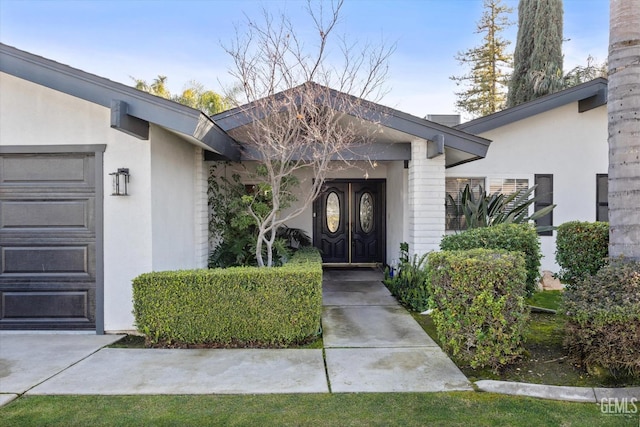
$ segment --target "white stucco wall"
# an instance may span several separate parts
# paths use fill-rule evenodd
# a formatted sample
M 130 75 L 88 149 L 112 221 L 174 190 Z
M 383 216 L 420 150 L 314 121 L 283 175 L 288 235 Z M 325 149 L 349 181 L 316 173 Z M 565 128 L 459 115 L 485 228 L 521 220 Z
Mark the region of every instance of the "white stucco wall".
M 140 274 L 155 269 L 202 267 L 202 259 L 198 260 L 198 243 L 206 242 L 206 231 L 202 232 L 203 197 L 196 188 L 204 189 L 206 184 L 201 181 L 206 173 L 203 169 L 197 170 L 197 159 L 202 159 L 202 152 L 170 133 L 153 125 L 150 130 L 151 140 L 141 140 L 111 128 L 109 109 L 0 72 L 0 145 L 73 145 L 106 144 L 103 163 L 104 221 L 104 331 L 120 331 L 133 329 L 131 280 Z M 109 173 L 124 167 L 130 168 L 129 197 L 113 197 Z M 206 249 L 200 248 L 200 252 L 206 254 Z M 195 211 L 199 202 L 200 212 Z
M 386 216 L 387 234 L 386 245 L 387 255 L 386 257 L 387 263 L 391 264 L 393 260 L 398 261 L 400 243 L 408 241 L 408 199 L 407 195 L 408 187 L 408 169 L 404 169 L 404 161 L 397 161 L 395 162 L 389 162 L 387 166 L 387 184 L 386 188 L 387 194 L 386 202 L 387 202 Z
M 205 267 L 196 256 L 196 243 L 197 239 L 195 221 L 196 202 L 200 199 L 201 186 L 195 186 L 196 168 L 196 146 L 186 143 L 174 134 L 153 124 L 150 128 L 151 154 L 151 184 L 152 240 L 152 269 L 156 271 Z
M 571 220 L 595 221 L 596 209 L 596 174 L 606 174 L 608 165 L 607 124 L 606 105 L 583 113 L 578 113 L 578 103 L 575 102 L 493 130 L 479 135 L 492 140 L 489 150 L 485 159 L 447 169 L 446 176 L 451 177 L 523 178 L 529 180 L 529 186 L 534 185 L 534 174 L 553 174 L 554 202 L 557 206 L 553 212 L 553 222 L 555 226 Z M 558 271 L 558 267 L 555 261 L 555 231 L 553 236 L 540 236 L 544 256 L 542 263 L 542 270 Z

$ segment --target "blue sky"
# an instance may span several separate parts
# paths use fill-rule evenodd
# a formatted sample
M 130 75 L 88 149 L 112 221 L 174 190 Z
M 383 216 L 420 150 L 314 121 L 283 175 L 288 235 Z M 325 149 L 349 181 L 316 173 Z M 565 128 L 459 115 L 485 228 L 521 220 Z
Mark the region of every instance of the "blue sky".
M 303 16 L 305 3 L 298 0 L 279 1 L 223 0 L 146 1 L 140 0 L 51 1 L 44 0 L 0 0 L 0 42 L 129 85 L 133 83 L 130 76 L 150 81 L 159 74 L 168 76 L 169 88 L 176 93 L 190 80 L 196 80 L 217 91 L 224 85 L 234 83 L 228 74 L 230 59 L 220 45 L 231 41 L 235 25 L 244 23 L 244 14 L 258 18 L 262 5 L 276 13 L 281 8 L 296 22 Z M 415 115 L 455 113 L 455 85 L 448 77 L 464 73 L 454 58 L 455 54 L 480 43 L 480 36 L 472 32 L 482 13 L 482 0 L 346 0 L 342 13 L 339 33 L 346 35 L 349 40 L 374 41 L 382 39 L 397 43 L 397 48 L 391 59 L 387 94 L 381 103 Z M 565 71 L 584 63 L 589 53 L 600 62 L 606 59 L 608 44 L 608 0 L 564 0 L 564 39 Z M 514 48 L 517 29 L 515 24 L 504 33 Z M 506 5 L 513 7 L 512 21 L 517 22 L 517 0 L 503 0 Z

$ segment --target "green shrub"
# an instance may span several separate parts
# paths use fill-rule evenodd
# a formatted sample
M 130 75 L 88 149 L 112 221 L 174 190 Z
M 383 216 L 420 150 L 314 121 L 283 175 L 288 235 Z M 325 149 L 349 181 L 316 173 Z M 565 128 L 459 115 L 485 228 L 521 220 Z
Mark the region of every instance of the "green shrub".
M 623 374 L 640 375 L 640 262 L 626 262 L 619 260 L 603 267 L 593 276 L 588 277 L 574 286 L 567 289 L 564 294 L 562 312 L 567 316 L 565 344 L 571 358 L 584 366 L 589 370 L 608 369 L 612 375 Z
M 144 334 L 150 343 L 207 344 L 249 346 L 282 346 L 303 341 L 319 333 L 322 304 L 322 267 L 319 253 L 304 250 L 285 266 L 274 268 L 240 267 L 224 269 L 156 272 L 143 274 L 133 280 L 134 314 L 138 330 Z
M 558 276 L 562 282 L 573 285 L 589 276 L 595 275 L 599 269 L 605 265 L 608 255 L 609 233 L 609 224 L 605 222 L 588 222 L 572 221 L 560 225 L 557 230 L 556 247 L 556 260 L 561 269 Z
M 533 226 L 526 224 L 503 224 L 495 226 L 473 229 L 457 234 L 445 236 L 442 240 L 440 246 L 441 250 L 467 250 L 477 248 L 493 249 L 522 252 L 525 258 L 527 274 L 526 279 L 527 292 L 531 294 L 536 288 L 540 273 L 540 262 L 542 255 L 540 249 L 540 241 Z
M 386 269 L 384 283 L 393 295 L 404 305 L 415 311 L 422 312 L 428 308 L 429 295 L 426 282 L 428 277 L 426 269 L 426 262 L 427 254 L 420 256 L 414 255 L 410 257 L 408 244 L 403 242 L 400 246 L 401 253 L 398 266 L 390 266 L 394 270 Z
M 523 351 L 523 343 L 528 316 L 528 310 L 524 300 L 526 292 L 524 282 L 526 272 L 524 259 L 520 253 L 482 249 L 475 249 L 467 251 L 452 251 L 434 252 L 429 255 L 429 290 L 431 294 L 433 311 L 431 315 L 440 341 L 448 353 L 474 368 L 489 367 L 497 370 L 519 358 Z

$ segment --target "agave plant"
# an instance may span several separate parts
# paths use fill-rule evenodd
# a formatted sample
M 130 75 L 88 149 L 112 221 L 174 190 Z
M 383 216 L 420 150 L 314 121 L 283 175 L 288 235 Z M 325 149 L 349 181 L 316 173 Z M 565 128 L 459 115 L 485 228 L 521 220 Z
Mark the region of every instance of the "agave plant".
M 506 223 L 527 223 L 538 219 L 550 213 L 556 205 L 545 206 L 529 216 L 529 207 L 537 201 L 536 197 L 531 197 L 535 190 L 537 185 L 525 190 L 519 191 L 507 196 L 498 192 L 488 195 L 481 185 L 476 197 L 468 184 L 460 191 L 458 196 L 459 204 L 451 195 L 447 194 L 447 208 L 457 216 L 464 216 L 467 229 L 486 227 Z M 539 226 L 537 232 L 546 231 L 555 228 L 549 226 Z

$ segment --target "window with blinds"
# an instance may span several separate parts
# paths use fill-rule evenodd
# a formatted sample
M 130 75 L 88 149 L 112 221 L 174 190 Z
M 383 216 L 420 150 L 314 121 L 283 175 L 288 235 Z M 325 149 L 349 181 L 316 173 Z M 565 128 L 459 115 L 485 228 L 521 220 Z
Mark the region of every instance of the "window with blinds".
M 489 186 L 488 193 L 491 194 L 498 192 L 503 194 L 507 196 L 517 192 L 526 191 L 529 187 L 528 179 L 497 179 L 493 178 L 489 180 Z
M 454 203 L 452 204 L 448 196 L 446 199 L 446 230 L 464 230 L 466 227 L 464 216 L 461 212 L 461 201 L 459 196 L 461 192 L 468 184 L 475 197 L 479 197 L 481 186 L 484 190 L 485 178 L 446 178 L 445 182 L 446 188 L 446 193 L 453 199 Z
M 497 192 L 505 195 L 506 196 L 523 191 L 526 191 L 529 187 L 528 179 L 501 179 L 491 178 L 489 182 L 488 194 L 493 194 Z M 508 209 L 512 209 L 515 205 L 511 203 L 506 206 Z

